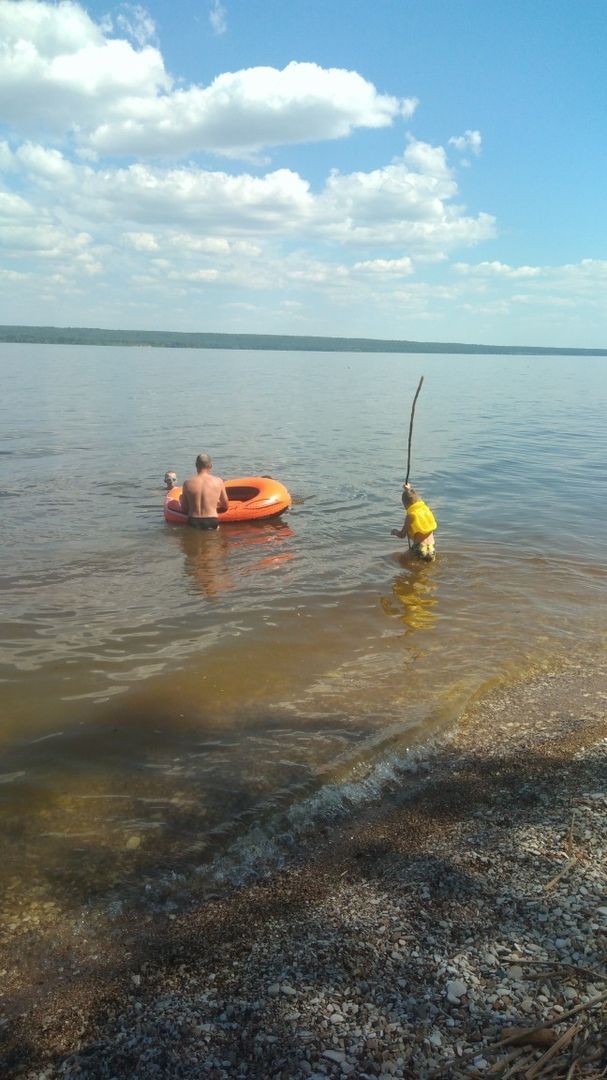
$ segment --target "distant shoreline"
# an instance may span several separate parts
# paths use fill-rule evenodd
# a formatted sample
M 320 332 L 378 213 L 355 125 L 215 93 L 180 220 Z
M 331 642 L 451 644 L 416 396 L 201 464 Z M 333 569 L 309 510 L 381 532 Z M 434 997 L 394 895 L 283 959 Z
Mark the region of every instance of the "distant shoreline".
M 454 342 L 424 342 L 401 340 L 290 335 L 211 333 L 195 333 L 164 331 L 135 331 L 92 328 L 3 325 L 0 328 L 0 342 L 9 343 L 150 347 L 204 349 L 350 352 L 503 355 L 524 355 L 607 356 L 607 348 L 602 349 L 470 344 Z

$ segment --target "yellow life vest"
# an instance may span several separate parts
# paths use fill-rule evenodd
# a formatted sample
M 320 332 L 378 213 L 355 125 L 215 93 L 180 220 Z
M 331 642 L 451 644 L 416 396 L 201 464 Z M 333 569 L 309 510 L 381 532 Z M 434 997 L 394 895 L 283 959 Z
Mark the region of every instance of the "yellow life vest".
M 408 536 L 414 540 L 417 535 L 425 536 L 433 532 L 437 527 L 437 522 L 430 508 L 421 500 L 417 500 L 408 507 L 405 512 L 407 516 L 406 525 Z

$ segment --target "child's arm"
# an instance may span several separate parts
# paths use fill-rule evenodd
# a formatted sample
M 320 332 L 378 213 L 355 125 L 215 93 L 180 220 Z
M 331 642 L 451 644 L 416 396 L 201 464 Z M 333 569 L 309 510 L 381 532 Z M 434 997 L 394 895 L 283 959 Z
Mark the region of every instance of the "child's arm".
M 399 538 L 403 539 L 407 536 L 406 529 L 406 521 L 400 530 L 394 529 L 391 530 L 391 534 Z

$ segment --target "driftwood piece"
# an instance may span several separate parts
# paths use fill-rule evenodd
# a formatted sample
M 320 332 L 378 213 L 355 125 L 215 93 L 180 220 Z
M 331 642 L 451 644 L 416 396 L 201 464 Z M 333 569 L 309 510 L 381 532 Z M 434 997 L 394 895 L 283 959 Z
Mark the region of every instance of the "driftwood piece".
M 510 1044 L 523 1046 L 528 1045 L 543 1047 L 548 1047 L 558 1040 L 558 1034 L 554 1028 L 544 1026 L 536 1029 L 532 1029 L 521 1027 L 506 1028 L 503 1032 L 504 1037 Z

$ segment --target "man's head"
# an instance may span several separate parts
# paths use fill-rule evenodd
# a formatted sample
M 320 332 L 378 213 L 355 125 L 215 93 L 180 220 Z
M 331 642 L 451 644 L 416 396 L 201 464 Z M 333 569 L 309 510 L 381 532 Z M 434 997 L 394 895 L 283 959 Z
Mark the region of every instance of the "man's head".
M 419 500 L 420 496 L 415 491 L 410 484 L 404 484 L 403 487 L 402 502 L 404 507 L 409 507 L 415 502 Z
M 210 455 L 206 453 L 202 453 L 197 456 L 195 464 L 198 473 L 199 472 L 212 469 L 212 463 L 213 465 Z

